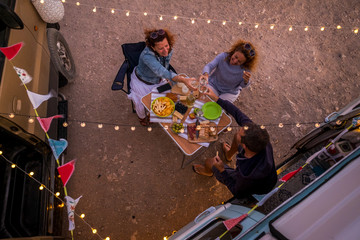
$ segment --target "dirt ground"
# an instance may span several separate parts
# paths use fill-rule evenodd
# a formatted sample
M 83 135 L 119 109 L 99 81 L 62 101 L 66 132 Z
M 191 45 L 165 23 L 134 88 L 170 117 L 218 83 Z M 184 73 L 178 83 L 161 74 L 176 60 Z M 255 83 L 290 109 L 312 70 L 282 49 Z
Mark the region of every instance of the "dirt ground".
M 111 91 L 112 82 L 124 59 L 120 44 L 144 40 L 143 28 L 167 28 L 177 36 L 171 63 L 177 71 L 195 77 L 199 76 L 204 65 L 210 61 L 219 53 L 225 51 L 239 38 L 249 41 L 255 45 L 260 58 L 258 66 L 251 79 L 252 85 L 242 91 L 236 105 L 256 122 L 265 125 L 270 134 L 277 165 L 283 161 L 293 143 L 313 128 L 315 122 L 320 122 L 329 114 L 340 109 L 359 95 L 360 75 L 360 34 L 353 34 L 352 29 L 360 26 L 360 2 L 356 0 L 303 1 L 299 0 L 233 1 L 228 0 L 222 1 L 213 0 L 183 1 L 155 0 L 151 1 L 141 0 L 88 0 L 76 7 L 76 0 L 66 0 L 65 7 L 65 18 L 60 22 L 61 30 L 71 49 L 75 60 L 78 74 L 74 82 L 61 89 L 69 101 L 69 119 L 67 160 L 77 159 L 75 172 L 68 184 L 68 193 L 73 199 L 83 195 L 75 211 L 86 214 L 86 222 L 97 229 L 102 238 L 109 236 L 112 240 L 128 239 L 133 240 L 162 239 L 191 221 L 201 212 L 209 207 L 220 204 L 231 197 L 230 192 L 214 178 L 199 176 L 193 173 L 190 165 L 181 170 L 182 154 L 175 144 L 157 124 L 152 124 L 153 130 L 149 132 L 138 124 L 137 117 L 131 110 L 131 105 L 125 94 L 119 91 Z M 222 149 L 219 142 L 230 141 L 234 131 L 220 134 L 219 141 L 213 144 L 193 162 L 200 163 Z M 92 233 L 87 224 L 76 218 L 75 239 L 101 239 Z M 105 123 L 101 130 L 90 122 Z M 88 122 L 83 129 L 76 120 Z M 120 125 L 120 130 L 114 130 L 114 124 Z M 270 24 L 275 24 L 274 30 L 270 30 Z M 279 128 L 278 123 L 283 123 L 285 127 Z M 304 31 L 304 26 L 309 26 L 309 31 Z M 129 128 L 136 125 L 135 132 Z M 179 16 L 177 20 L 172 19 L 174 15 Z M 322 32 L 320 26 L 326 26 Z M 335 29 L 340 24 L 342 29 Z M 127 9 L 131 15 L 126 16 Z M 110 12 L 113 7 L 116 13 Z M 294 31 L 288 30 L 291 25 Z M 164 20 L 159 20 L 161 14 Z M 191 23 L 193 17 L 196 23 Z M 93 12 L 94 5 L 97 11 Z

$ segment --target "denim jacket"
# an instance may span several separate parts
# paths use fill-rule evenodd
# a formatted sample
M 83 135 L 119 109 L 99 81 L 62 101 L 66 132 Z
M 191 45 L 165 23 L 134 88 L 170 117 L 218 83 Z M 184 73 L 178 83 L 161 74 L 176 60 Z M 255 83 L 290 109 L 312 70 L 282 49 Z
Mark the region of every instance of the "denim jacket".
M 136 73 L 138 77 L 147 82 L 155 84 L 159 83 L 162 78 L 168 79 L 170 80 L 177 75 L 173 71 L 168 70 L 170 63 L 169 64 L 173 51 L 171 51 L 167 57 L 161 57 L 156 54 L 149 47 L 145 47 L 140 56 L 138 65 L 136 68 Z

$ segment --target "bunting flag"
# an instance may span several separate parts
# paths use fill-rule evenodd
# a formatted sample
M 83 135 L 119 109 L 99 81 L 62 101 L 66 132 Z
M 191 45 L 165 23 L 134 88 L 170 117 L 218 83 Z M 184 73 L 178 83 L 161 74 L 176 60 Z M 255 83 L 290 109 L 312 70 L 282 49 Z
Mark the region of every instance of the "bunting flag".
M 356 127 L 360 125 L 360 117 L 355 117 L 354 119 L 353 117 L 352 123 L 353 127 Z
M 270 192 L 263 197 L 257 204 L 257 206 L 261 206 L 273 195 L 277 192 L 278 192 L 279 188 L 278 186 L 277 188 L 275 188 Z
M 57 168 L 58 171 L 60 175 L 64 186 L 66 186 L 66 185 L 68 181 L 72 175 L 75 169 L 75 164 L 76 160 L 73 160 Z
M 52 149 L 55 159 L 58 159 L 61 154 L 66 148 L 68 144 L 68 143 L 65 139 L 55 140 L 49 138 L 48 140 Z
M 279 181 L 286 182 L 294 176 L 295 174 L 303 169 L 302 165 L 301 167 L 298 168 L 298 169 L 287 174 L 280 179 L 281 180 Z
M 18 43 L 8 47 L 1 47 L 0 50 L 9 60 L 12 60 L 18 53 L 22 47 L 23 46 L 23 42 L 19 42 L 21 43 Z
M 235 226 L 244 219 L 248 216 L 248 213 L 242 215 L 241 216 L 236 218 L 230 219 L 223 221 L 223 223 L 227 229 L 228 230 L 232 229 Z
M 43 102 L 47 100 L 52 97 L 56 97 L 54 90 L 52 90 L 46 95 L 42 95 L 32 92 L 28 90 L 27 89 L 27 93 L 30 100 L 35 110 L 36 109 L 43 103 L 41 102 Z
M 22 82 L 23 84 L 27 84 L 27 83 L 31 82 L 32 78 L 27 72 L 26 70 L 20 68 L 13 66 L 15 67 L 13 67 L 18 75 L 18 76 Z
M 74 216 L 75 208 L 77 204 L 82 196 L 81 196 L 75 200 L 69 196 L 65 196 L 66 203 L 67 207 L 68 216 L 69 224 L 69 231 L 71 231 L 75 229 L 75 223 Z
M 54 118 L 62 118 L 65 116 L 61 115 L 56 115 L 51 117 L 45 118 L 36 117 L 39 122 L 42 128 L 45 132 L 48 132 L 49 129 L 52 121 Z

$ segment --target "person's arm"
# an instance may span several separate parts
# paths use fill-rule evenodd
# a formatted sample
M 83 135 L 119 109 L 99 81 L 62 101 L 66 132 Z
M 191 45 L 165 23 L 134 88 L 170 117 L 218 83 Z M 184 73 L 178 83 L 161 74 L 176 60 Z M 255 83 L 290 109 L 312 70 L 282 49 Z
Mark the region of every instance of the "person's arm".
M 146 66 L 151 69 L 153 73 L 157 76 L 161 78 L 169 79 L 171 80 L 176 76 L 178 75 L 171 71 L 170 71 L 163 66 L 156 58 L 155 55 L 148 54 L 144 54 L 146 55 L 143 55 L 142 59 Z
M 243 71 L 242 78 L 242 82 L 241 80 L 240 87 L 243 88 L 248 87 L 250 84 L 251 72 L 249 71 Z
M 242 126 L 246 123 L 248 122 L 252 122 L 253 121 L 238 108 L 235 105 L 228 101 L 220 98 L 218 98 L 217 103 L 227 112 L 234 117 L 234 118 L 239 125 Z
M 238 172 L 240 170 L 234 169 L 228 169 L 228 168 L 221 172 L 217 170 L 215 166 L 213 167 L 213 171 L 217 180 L 224 184 L 230 191 L 233 195 L 237 195 L 239 191 L 243 188 L 241 178 L 242 180 L 242 176 L 241 173 Z M 229 171 L 234 171 L 237 173 L 234 174 L 233 172 L 230 176 Z
M 205 94 L 207 95 L 213 100 L 219 104 L 223 109 L 231 115 L 233 116 L 237 123 L 241 126 L 246 123 L 248 122 L 252 122 L 242 111 L 233 104 L 230 102 L 226 100 L 224 100 L 220 98 L 215 94 L 211 88 L 209 88 L 207 93 Z
M 218 66 L 219 62 L 224 60 L 226 56 L 226 53 L 220 53 L 222 54 L 218 54 L 211 62 L 206 65 L 205 66 L 203 69 L 202 74 L 203 76 L 208 77 L 211 72 Z

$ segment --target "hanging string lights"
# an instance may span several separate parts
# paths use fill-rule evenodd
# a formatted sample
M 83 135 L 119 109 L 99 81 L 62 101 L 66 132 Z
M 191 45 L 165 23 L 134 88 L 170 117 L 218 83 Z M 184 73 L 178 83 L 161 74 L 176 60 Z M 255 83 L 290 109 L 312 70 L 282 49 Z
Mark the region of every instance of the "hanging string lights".
M 81 3 L 78 1 L 74 3 L 68 1 L 62 0 L 63 3 L 70 5 L 80 6 L 84 7 L 91 8 L 93 13 L 96 13 L 98 9 L 101 9 L 112 14 L 118 13 L 121 14 L 125 14 L 126 17 L 130 16 L 130 12 L 136 14 L 147 16 L 155 16 L 160 20 L 158 21 L 163 21 L 165 18 L 170 19 L 178 20 L 180 18 L 185 20 L 189 20 L 191 24 L 195 24 L 202 21 L 207 22 L 208 24 L 217 22 L 222 24 L 223 26 L 229 23 L 235 23 L 239 25 L 239 26 L 244 25 L 254 26 L 256 30 L 263 26 L 271 30 L 280 29 L 280 27 L 286 27 L 290 33 L 296 29 L 302 29 L 306 32 L 312 29 L 317 29 L 323 32 L 327 29 L 331 29 L 338 30 L 342 29 L 345 30 L 349 30 L 355 34 L 358 34 L 359 28 L 355 26 L 354 27 L 350 27 L 338 25 L 330 25 L 326 26 L 322 25 L 312 25 L 314 26 L 306 25 L 292 25 L 269 23 L 260 23 L 237 21 L 227 20 L 211 19 L 198 17 L 190 17 L 175 15 L 170 15 L 158 13 L 151 13 L 146 11 L 142 12 L 138 11 L 131 11 L 128 9 L 115 8 L 111 7 L 112 8 L 88 4 L 86 3 Z

